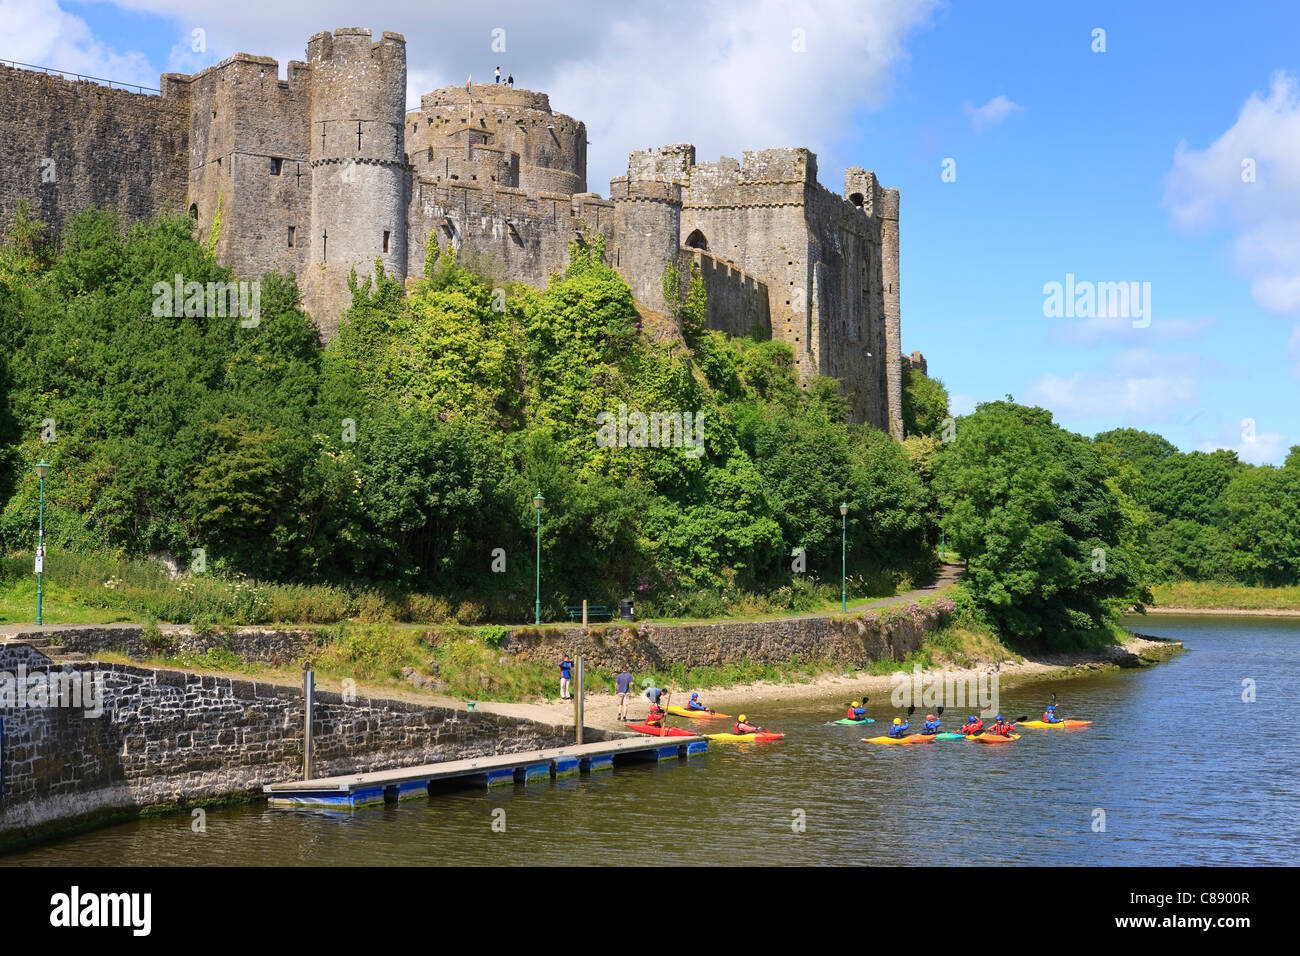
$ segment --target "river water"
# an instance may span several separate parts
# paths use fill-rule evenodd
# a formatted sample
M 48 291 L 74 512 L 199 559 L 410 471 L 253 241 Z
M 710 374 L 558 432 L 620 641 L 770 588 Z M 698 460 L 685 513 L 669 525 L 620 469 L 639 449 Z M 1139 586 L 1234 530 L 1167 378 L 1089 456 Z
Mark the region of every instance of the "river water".
M 1188 651 L 1152 668 L 1017 686 L 1000 694 L 1006 716 L 1039 715 L 1050 692 L 1056 691 L 1064 715 L 1092 718 L 1093 726 L 1073 731 L 1023 730 L 1021 741 L 999 747 L 956 741 L 887 748 L 860 741 L 883 730 L 891 715 L 887 700 L 873 698 L 867 711 L 880 722 L 864 729 L 826 724 L 842 712 L 843 701 L 755 702 L 747 713 L 788 738 L 768 745 L 711 744 L 708 755 L 656 764 L 632 764 L 588 777 L 504 789 L 439 792 L 434 798 L 340 814 L 249 806 L 207 811 L 206 832 L 194 833 L 188 813 L 117 825 L 4 857 L 0 864 L 276 865 L 849 864 L 1295 864 L 1300 853 L 1294 742 L 1300 726 L 1300 618 L 1158 617 L 1137 621 L 1136 631 L 1183 640 Z M 1245 680 L 1254 681 L 1256 703 L 1242 701 Z

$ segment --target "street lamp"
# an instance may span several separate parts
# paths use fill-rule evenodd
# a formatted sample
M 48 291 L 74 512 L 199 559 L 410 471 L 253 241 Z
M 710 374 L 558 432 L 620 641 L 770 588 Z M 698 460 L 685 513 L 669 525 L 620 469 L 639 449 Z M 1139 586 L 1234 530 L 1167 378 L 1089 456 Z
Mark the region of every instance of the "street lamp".
M 52 467 L 43 459 L 35 465 L 35 470 L 39 480 L 39 521 L 38 544 L 35 563 L 35 568 L 37 576 L 37 591 L 36 624 L 40 626 L 43 622 L 42 613 L 43 581 L 44 546 L 43 532 L 44 480 Z
M 539 488 L 533 499 L 536 512 L 537 546 L 536 572 L 535 624 L 540 626 L 540 516 L 545 500 Z
M 849 509 L 847 503 L 842 502 L 839 509 L 842 517 L 842 613 L 846 613 L 846 517 Z

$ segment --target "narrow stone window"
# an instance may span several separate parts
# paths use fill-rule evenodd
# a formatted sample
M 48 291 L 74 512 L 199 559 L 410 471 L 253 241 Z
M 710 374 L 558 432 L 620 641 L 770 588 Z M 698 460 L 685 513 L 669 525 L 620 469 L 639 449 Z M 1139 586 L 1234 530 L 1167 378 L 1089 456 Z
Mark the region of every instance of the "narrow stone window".
M 360 150 L 362 145 L 362 125 L 361 121 L 358 121 L 357 128 L 357 149 Z
M 277 176 L 281 175 L 283 160 L 280 158 L 272 157 L 270 161 L 270 171 L 271 175 Z
M 386 254 L 389 252 L 390 240 L 390 231 L 386 230 L 383 233 L 382 252 Z
M 289 248 L 293 248 L 295 244 L 295 226 L 289 226 L 287 234 L 288 246 Z

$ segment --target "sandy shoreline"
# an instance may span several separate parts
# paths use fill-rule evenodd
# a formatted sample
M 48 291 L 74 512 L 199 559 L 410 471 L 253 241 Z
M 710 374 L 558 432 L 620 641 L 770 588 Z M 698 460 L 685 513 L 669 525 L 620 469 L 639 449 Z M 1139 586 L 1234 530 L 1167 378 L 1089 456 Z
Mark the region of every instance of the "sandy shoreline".
M 868 695 L 878 699 L 889 693 L 895 684 L 891 675 L 854 674 L 825 674 L 804 683 L 761 682 L 709 690 L 685 687 L 672 687 L 672 704 L 685 705 L 692 690 L 698 690 L 709 707 L 735 715 L 741 706 L 760 713 L 765 705 L 796 700 L 825 699 L 835 701 L 834 710 L 842 706 L 843 701 Z M 1004 687 L 1036 679 L 1072 676 L 1090 670 L 1167 656 L 1182 647 L 1181 643 L 1132 637 L 1121 645 L 1098 652 L 1084 652 L 1002 661 L 998 672 L 1000 685 Z M 551 700 L 544 703 L 478 703 L 477 709 L 558 724 L 575 723 L 573 702 Z M 617 698 L 611 693 L 588 694 L 585 704 L 584 726 L 613 730 L 623 729 L 617 717 Z M 998 663 L 990 661 L 975 668 L 940 668 L 925 673 L 949 673 L 958 679 L 990 670 Z M 629 703 L 629 716 L 638 721 L 645 716 L 648 705 L 644 699 L 635 695 Z
M 1147 606 L 1145 614 L 1169 615 L 1240 616 L 1267 616 L 1300 617 L 1300 610 L 1296 609 L 1214 608 L 1175 606 Z M 1143 615 L 1132 615 L 1137 618 Z

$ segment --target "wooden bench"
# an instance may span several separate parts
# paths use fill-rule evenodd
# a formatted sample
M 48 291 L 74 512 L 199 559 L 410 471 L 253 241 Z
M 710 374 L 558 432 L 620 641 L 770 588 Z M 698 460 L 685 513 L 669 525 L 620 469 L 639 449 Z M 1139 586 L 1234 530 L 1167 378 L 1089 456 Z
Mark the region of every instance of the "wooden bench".
M 606 606 L 594 605 L 588 605 L 587 610 L 588 618 L 603 617 L 607 617 L 612 618 L 613 614 L 612 610 Z M 583 611 L 581 604 L 576 606 L 566 606 L 565 609 L 571 621 L 576 621 L 581 619 Z

